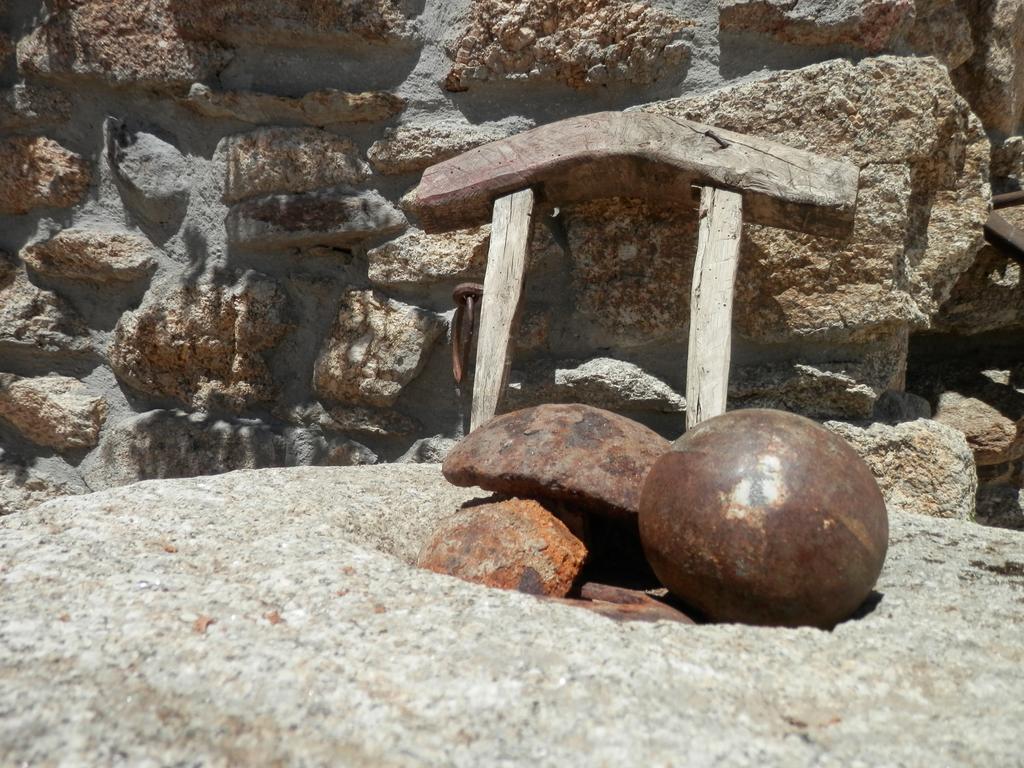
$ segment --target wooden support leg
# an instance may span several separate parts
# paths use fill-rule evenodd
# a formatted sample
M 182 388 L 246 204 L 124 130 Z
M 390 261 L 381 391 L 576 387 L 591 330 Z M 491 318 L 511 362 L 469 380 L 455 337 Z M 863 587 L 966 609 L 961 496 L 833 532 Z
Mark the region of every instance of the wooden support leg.
M 698 248 L 693 273 L 686 387 L 687 412 L 686 421 L 687 428 L 725 412 L 731 353 L 732 307 L 742 225 L 742 199 L 739 193 L 703 186 L 701 190 Z
M 507 382 L 511 357 L 512 333 L 522 296 L 526 262 L 532 227 L 534 195 L 528 188 L 497 199 L 493 204 L 492 224 L 480 316 L 471 417 L 471 431 L 494 416 Z

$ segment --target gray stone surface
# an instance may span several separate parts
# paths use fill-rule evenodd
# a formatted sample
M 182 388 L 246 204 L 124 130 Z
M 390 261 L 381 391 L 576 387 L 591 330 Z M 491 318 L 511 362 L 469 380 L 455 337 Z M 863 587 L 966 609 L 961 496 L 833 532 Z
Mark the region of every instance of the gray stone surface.
M 634 364 L 626 361 L 602 357 L 585 361 L 571 360 L 537 364 L 513 375 L 504 410 L 511 410 L 548 402 L 581 403 L 615 411 L 654 411 L 666 413 L 683 413 L 686 409 L 686 399 L 665 382 Z
M 109 118 L 104 124 L 108 162 L 117 180 L 124 204 L 144 221 L 152 225 L 176 229 L 184 215 L 191 191 L 188 161 L 174 145 L 155 134 L 137 129 L 116 118 Z
M 404 454 L 395 461 L 399 464 L 440 464 L 458 441 L 454 439 L 441 436 L 436 436 L 428 438 L 422 438 L 414 442 Z
M 871 367 L 858 361 L 853 363 L 825 364 L 817 366 L 800 363 L 763 363 L 758 365 L 734 366 L 730 372 L 729 400 L 737 406 L 771 408 L 796 412 L 813 417 L 842 415 L 845 419 L 866 419 L 874 408 L 878 392 L 876 388 L 864 383 L 864 379 L 879 381 Z
M 832 631 L 613 622 L 588 612 L 417 570 L 406 565 L 435 524 L 472 492 L 445 486 L 435 466 L 268 470 L 181 481 L 157 481 L 47 505 L 0 520 L 0 590 L 5 610 L 1 626 L 0 740 L 9 764 L 96 764 L 517 765 L 724 765 L 728 766 L 1021 765 L 1020 724 L 1024 714 L 1022 534 L 893 511 L 890 550 L 871 612 Z
M 56 458 L 27 459 L 10 453 L 0 446 L 0 516 L 26 511 L 46 501 L 63 496 L 87 493 L 90 489 L 72 468 Z

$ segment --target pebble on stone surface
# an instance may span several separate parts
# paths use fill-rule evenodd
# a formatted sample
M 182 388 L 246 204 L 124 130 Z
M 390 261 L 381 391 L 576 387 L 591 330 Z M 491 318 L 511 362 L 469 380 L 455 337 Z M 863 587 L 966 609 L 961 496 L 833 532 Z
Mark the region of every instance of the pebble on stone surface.
M 586 560 L 587 550 L 565 525 L 540 503 L 534 500 L 514 498 L 504 501 L 464 506 L 457 514 L 439 526 L 420 552 L 417 564 L 422 568 L 492 587 L 552 597 L 564 597 L 569 594 Z
M 632 517 L 637 514 L 643 481 L 654 462 L 669 449 L 669 442 L 644 426 L 611 412 L 581 404 L 548 404 L 520 410 L 494 418 L 467 436 L 448 455 L 442 465 L 444 477 L 454 485 L 479 487 L 504 494 L 565 501 L 592 512 L 613 517 Z

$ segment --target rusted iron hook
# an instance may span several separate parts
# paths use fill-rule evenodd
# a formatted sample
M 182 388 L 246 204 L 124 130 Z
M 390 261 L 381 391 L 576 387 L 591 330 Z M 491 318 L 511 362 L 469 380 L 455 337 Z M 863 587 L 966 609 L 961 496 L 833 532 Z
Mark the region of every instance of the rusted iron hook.
M 477 308 L 483 296 L 483 285 L 478 283 L 462 283 L 457 285 L 453 291 L 453 300 L 456 305 L 456 311 L 453 319 L 452 340 L 452 359 L 453 375 L 457 384 L 461 384 L 465 373 L 468 369 L 468 357 L 475 332 Z

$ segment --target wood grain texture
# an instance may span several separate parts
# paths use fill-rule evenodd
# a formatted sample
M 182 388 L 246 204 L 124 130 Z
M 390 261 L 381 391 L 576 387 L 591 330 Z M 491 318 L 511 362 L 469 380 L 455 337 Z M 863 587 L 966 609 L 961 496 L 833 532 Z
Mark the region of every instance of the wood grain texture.
M 492 200 L 530 186 L 548 204 L 561 205 L 612 196 L 631 197 L 691 206 L 691 185 L 710 186 L 741 192 L 748 222 L 837 237 L 850 233 L 856 202 L 859 170 L 853 165 L 762 139 L 669 116 L 637 112 L 602 112 L 563 120 L 480 146 L 427 169 L 406 203 L 426 231 L 440 231 L 485 223 L 490 217 Z
M 499 198 L 494 202 L 490 240 L 481 307 L 471 417 L 471 431 L 494 416 L 507 382 L 511 358 L 512 336 L 522 298 L 527 256 L 532 229 L 534 194 L 532 190 L 526 189 Z
M 701 422 L 725 412 L 731 354 L 732 307 L 743 219 L 743 199 L 739 193 L 704 186 L 701 191 L 697 252 L 691 292 L 691 308 L 686 387 L 687 411 L 687 429 Z

